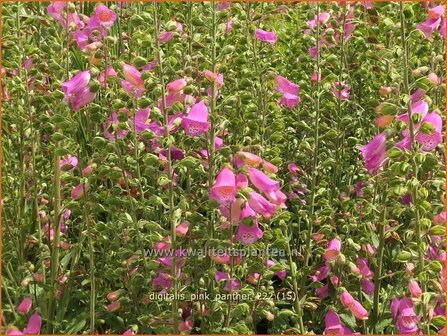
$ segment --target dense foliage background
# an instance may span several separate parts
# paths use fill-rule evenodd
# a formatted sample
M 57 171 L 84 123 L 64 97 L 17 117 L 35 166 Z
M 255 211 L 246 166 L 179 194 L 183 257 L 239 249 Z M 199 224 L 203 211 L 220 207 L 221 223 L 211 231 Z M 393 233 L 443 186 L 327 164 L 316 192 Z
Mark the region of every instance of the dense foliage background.
M 445 112 L 445 8 L 436 2 L 348 2 L 193 3 L 105 2 L 2 3 L 2 329 L 9 334 L 55 333 L 148 334 L 173 333 L 275 334 L 332 333 L 439 333 L 445 325 L 445 154 L 443 123 Z M 190 255 L 183 250 L 227 249 L 226 255 Z M 230 249 L 249 251 L 271 251 L 277 255 L 232 256 Z

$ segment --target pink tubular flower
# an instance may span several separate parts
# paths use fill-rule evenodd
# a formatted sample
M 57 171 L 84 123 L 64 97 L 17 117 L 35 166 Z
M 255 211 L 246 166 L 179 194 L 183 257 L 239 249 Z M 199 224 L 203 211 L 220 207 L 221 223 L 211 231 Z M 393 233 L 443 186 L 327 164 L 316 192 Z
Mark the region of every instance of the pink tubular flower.
M 386 133 L 382 132 L 374 137 L 368 144 L 363 146 L 359 148 L 365 161 L 365 167 L 370 174 L 375 175 L 382 166 L 387 159 L 386 154 Z
M 371 295 L 374 293 L 374 287 L 375 289 L 374 283 L 370 280 L 366 278 L 365 278 L 363 279 L 362 280 L 362 289 L 366 294 Z
M 166 87 L 169 93 L 178 92 L 182 90 L 186 85 L 187 84 L 185 79 L 183 78 L 181 78 L 167 84 Z
M 261 29 L 256 29 L 255 34 L 256 37 L 259 41 L 271 43 L 269 44 L 273 45 L 275 44 L 277 40 L 277 36 L 275 32 L 271 32 L 265 31 Z
M 286 78 L 282 76 L 276 76 L 276 90 L 284 94 L 280 102 L 280 104 L 284 105 L 292 109 L 300 102 L 299 93 L 299 86 L 296 84 L 291 82 Z
M 236 165 L 240 168 L 243 164 L 248 164 L 249 166 L 256 167 L 262 162 L 262 158 L 256 155 L 249 152 L 240 151 L 236 153 L 237 160 L 238 159 L 239 159 L 243 162 L 240 164 L 238 164 Z
M 262 238 L 263 234 L 262 230 L 259 227 L 257 220 L 254 220 L 254 225 L 250 227 L 249 227 L 245 225 L 241 222 L 239 225 L 238 231 L 236 235 L 236 239 L 244 245 L 249 245 L 255 243 L 258 239 Z
M 99 20 L 101 25 L 107 28 L 113 27 L 112 26 L 115 21 L 117 17 L 117 14 L 106 6 L 102 4 L 98 4 L 96 7 L 95 11 L 95 15 L 98 19 Z
M 83 186 L 82 182 L 73 189 L 71 193 L 71 197 L 75 200 L 76 200 L 82 197 L 84 193 L 84 189 L 85 187 L 85 191 L 89 191 L 90 187 L 90 183 L 89 185 L 88 183 Z
M 181 237 L 183 237 L 187 234 L 189 227 L 188 222 L 182 222 L 182 223 L 178 225 L 175 229 L 176 234 Z
M 344 291 L 341 295 L 340 299 L 344 307 L 349 309 L 354 316 L 358 319 L 361 320 L 365 320 L 368 318 L 368 314 L 365 308 L 346 291 Z
M 445 9 L 443 5 L 440 5 L 429 9 L 428 11 L 428 15 L 430 19 L 437 19 L 443 16 L 444 14 Z
M 215 183 L 211 189 L 210 193 L 210 197 L 214 199 L 223 205 L 228 206 L 235 200 L 236 192 L 236 183 L 235 176 L 231 169 L 226 166 L 219 172 Z
M 26 334 L 39 334 L 41 329 L 41 318 L 39 314 L 38 313 L 34 313 L 30 318 L 28 321 L 27 327 L 22 331 Z
M 392 315 L 395 321 L 400 334 L 417 334 L 419 331 L 418 324 L 420 317 L 415 313 L 411 299 L 404 297 L 400 300 L 395 297 L 393 297 L 391 304 L 391 309 Z
M 421 144 L 424 151 L 429 151 L 435 149 L 442 141 L 442 118 L 437 113 L 433 111 L 433 112 L 429 114 L 421 121 L 421 127 L 424 123 L 431 124 L 434 129 L 432 130 L 430 135 L 419 130 L 418 134 L 416 135 L 415 140 Z
M 279 190 L 279 182 L 275 181 L 256 168 L 250 167 L 248 169 L 249 174 L 249 178 L 252 184 L 259 190 L 266 193 L 273 192 Z
M 103 125 L 103 136 L 112 142 L 116 141 L 115 140 L 115 134 L 118 139 L 122 139 L 123 138 L 127 135 L 128 131 L 128 130 L 119 129 L 118 126 L 119 122 L 118 118 L 118 114 L 114 111 L 111 116 L 109 118 Z
M 315 275 L 310 276 L 310 277 L 313 282 L 325 280 L 323 279 L 327 278 L 327 277 L 330 270 L 330 265 L 327 263 L 319 268 L 314 274 Z
M 260 194 L 253 191 L 252 193 L 251 191 L 248 201 L 248 203 L 252 209 L 262 216 L 266 219 L 270 219 L 273 214 L 274 214 L 276 209 L 275 205 L 271 203 L 261 195 Z
M 185 130 L 186 134 L 195 137 L 207 132 L 210 125 L 208 119 L 208 109 L 205 104 L 203 100 L 198 103 L 194 104 L 191 108 L 187 116 L 182 119 L 182 126 Z
M 350 95 L 349 92 L 349 87 L 346 83 L 342 82 L 334 82 L 331 90 L 334 95 L 335 96 L 341 100 L 348 100 Z
M 316 294 L 319 298 L 323 300 L 325 298 L 329 296 L 329 284 L 325 284 L 324 286 L 315 290 Z
M 22 301 L 17 307 L 17 309 L 16 309 L 18 313 L 23 315 L 27 314 L 30 310 L 32 306 L 32 302 L 30 298 L 29 297 L 25 297 Z
M 422 293 L 422 291 L 417 281 L 413 280 L 411 280 L 408 287 L 412 297 L 415 298 L 417 298 L 421 297 Z
M 343 327 L 342 327 L 340 318 L 337 313 L 336 313 L 331 309 L 329 309 L 325 317 L 325 334 L 332 334 L 343 335 L 344 331 Z
M 136 88 L 140 88 L 140 89 L 144 87 L 144 82 L 141 77 L 141 73 L 134 67 L 130 65 L 125 63 L 123 66 L 123 73 L 126 80 L 130 83 Z
M 311 77 L 311 81 L 312 83 L 316 83 L 320 81 L 321 81 L 321 73 L 313 72 Z
M 78 160 L 76 156 L 66 155 L 68 156 L 64 156 L 60 161 L 60 164 L 61 170 L 66 171 L 72 172 L 77 165 L 78 164 Z
M 82 89 L 85 87 L 87 87 L 90 81 L 91 76 L 89 70 L 78 72 L 75 76 L 61 84 L 62 89 L 65 95 L 65 98 L 68 102 L 68 99 L 77 93 Z
M 435 30 L 437 30 L 441 22 L 441 18 L 428 18 L 426 21 L 416 26 L 417 29 L 423 32 L 426 38 L 430 38 Z
M 111 66 L 107 66 L 106 70 L 103 71 L 99 74 L 98 79 L 99 82 L 102 87 L 106 87 L 106 79 L 108 79 L 110 77 L 115 77 L 117 76 L 117 72 Z
M 171 288 L 172 286 L 172 282 L 170 274 L 161 272 L 159 272 L 157 276 L 157 277 L 152 280 L 152 285 L 156 287 L 157 286 L 164 288 Z
M 357 258 L 357 265 L 360 272 L 364 278 L 371 278 L 374 274 L 371 270 L 368 265 L 368 259 L 366 258 Z
M 341 243 L 339 239 L 335 238 L 336 239 L 332 239 L 329 243 L 324 254 L 324 258 L 326 261 L 330 261 L 335 260 L 338 256 L 340 252 L 341 247 Z

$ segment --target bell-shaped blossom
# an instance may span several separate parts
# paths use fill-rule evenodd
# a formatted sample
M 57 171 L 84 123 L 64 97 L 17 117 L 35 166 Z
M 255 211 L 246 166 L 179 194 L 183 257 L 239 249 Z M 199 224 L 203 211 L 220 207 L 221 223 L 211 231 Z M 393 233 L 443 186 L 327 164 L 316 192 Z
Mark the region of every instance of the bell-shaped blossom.
M 78 159 L 76 156 L 66 155 L 68 156 L 64 156 L 60 161 L 60 166 L 61 170 L 65 171 L 72 172 L 77 165 L 78 163 Z
M 382 132 L 374 137 L 367 145 L 360 147 L 360 150 L 365 162 L 365 167 L 371 175 L 375 175 L 385 162 L 387 158 L 386 153 L 386 133 Z
M 415 137 L 415 140 L 421 144 L 424 151 L 429 151 L 435 149 L 442 141 L 442 117 L 434 111 L 428 115 L 422 120 L 421 127 L 425 123 L 431 124 L 433 128 L 430 134 L 421 131 L 421 128 L 419 128 L 419 131 Z
M 180 78 L 180 79 L 175 80 L 167 84 L 166 87 L 169 93 L 181 91 L 186 85 L 187 84 L 185 79 L 184 78 Z
M 144 86 L 144 82 L 141 77 L 141 73 L 134 67 L 130 65 L 125 63 L 123 66 L 123 72 L 125 79 L 135 87 L 137 88 L 141 88 Z
M 84 188 L 86 192 L 90 190 L 90 184 L 88 183 L 84 184 L 80 183 L 73 189 L 71 193 L 71 197 L 75 200 L 80 199 L 84 194 Z
M 256 188 L 262 192 L 268 193 L 271 192 L 275 192 L 280 189 L 279 188 L 279 182 L 276 181 L 272 179 L 265 174 L 261 171 L 255 168 L 249 166 L 248 170 L 249 174 L 249 178 L 251 182 Z
M 223 205 L 228 206 L 235 200 L 236 192 L 236 181 L 235 176 L 231 169 L 226 166 L 219 172 L 215 183 L 211 189 L 210 193 L 210 197 L 214 199 Z
M 354 316 L 358 319 L 361 320 L 365 320 L 368 318 L 368 314 L 366 310 L 361 304 L 361 303 L 354 299 L 350 293 L 346 291 L 343 291 L 340 297 L 340 299 L 344 307 L 349 309 Z
M 100 84 L 102 87 L 106 87 L 106 83 L 108 78 L 111 77 L 117 77 L 117 72 L 111 66 L 107 66 L 106 70 L 102 71 L 98 76 L 98 80 Z
M 269 44 L 274 45 L 277 41 L 277 36 L 275 32 L 270 32 L 260 29 L 256 29 L 255 34 L 256 37 L 259 41 L 271 43 Z
M 27 314 L 30 310 L 32 306 L 32 301 L 29 297 L 25 297 L 22 301 L 17 307 L 17 309 L 16 309 L 18 313 L 23 315 Z
M 255 191 L 251 192 L 249 197 L 248 202 L 251 208 L 266 219 L 270 219 L 273 215 L 275 213 L 276 209 L 275 205 L 271 203 L 261 195 Z
M 321 281 L 327 278 L 328 275 L 330 270 L 330 265 L 327 263 L 320 267 L 319 267 L 317 271 L 311 276 L 310 277 L 313 282 L 320 281 Z
M 322 12 L 318 14 L 320 15 L 319 16 L 315 15 L 314 19 L 307 21 L 307 23 L 311 29 L 315 29 L 316 28 L 318 23 L 323 24 L 324 24 L 329 20 L 330 16 L 331 15 L 327 12 Z
M 422 291 L 417 281 L 415 280 L 411 280 L 408 287 L 412 297 L 414 298 L 418 298 L 421 297 L 422 293 Z
M 334 82 L 332 86 L 331 90 L 334 95 L 335 96 L 341 100 L 348 100 L 350 95 L 349 91 L 349 87 L 346 83 L 342 82 Z
M 426 38 L 430 38 L 432 35 L 434 31 L 436 31 L 439 27 L 441 22 L 441 18 L 440 17 L 438 18 L 428 18 L 427 20 L 420 24 L 416 26 L 417 29 L 423 32 Z
M 152 281 L 152 285 L 156 287 L 158 286 L 162 288 L 171 288 L 172 286 L 172 279 L 170 274 L 162 272 L 159 272 L 157 276 Z
M 239 225 L 239 227 L 236 235 L 236 239 L 244 245 L 249 245 L 254 243 L 258 240 L 263 237 L 263 233 L 261 229 L 259 228 L 259 224 L 256 219 L 255 221 L 254 219 L 254 223 L 251 227 L 247 226 L 241 222 Z
M 357 265 L 360 272 L 364 278 L 371 278 L 374 274 L 371 270 L 368 265 L 368 259 L 366 258 L 357 258 Z
M 370 279 L 366 278 L 365 278 L 363 279 L 362 280 L 362 289 L 366 294 L 371 295 L 374 293 L 374 288 L 375 288 L 374 284 Z
M 282 76 L 276 76 L 276 90 L 284 94 L 280 102 L 280 104 L 284 105 L 292 109 L 300 102 L 299 93 L 299 86 L 296 84 L 291 82 L 286 78 Z
M 329 284 L 325 284 L 324 286 L 316 289 L 315 292 L 318 297 L 323 300 L 325 298 L 329 296 Z
M 324 254 L 324 259 L 327 261 L 331 261 L 336 259 L 340 253 L 341 247 L 341 243 L 339 239 L 335 238 L 329 242 Z
M 119 139 L 123 138 L 127 135 L 128 131 L 123 129 L 118 128 L 119 121 L 118 116 L 119 115 L 115 112 L 114 111 L 107 121 L 104 122 L 103 127 L 103 136 L 112 142 L 116 141 L 115 140 L 115 136 Z
M 182 120 L 182 126 L 187 134 L 194 137 L 208 132 L 210 125 L 208 119 L 208 109 L 203 100 L 198 103 L 194 104 L 191 108 L 189 112 Z
M 284 281 L 284 280 L 286 277 L 287 273 L 286 269 L 281 269 L 280 271 L 274 272 L 274 276 L 275 274 L 280 280 Z M 266 264 L 267 268 L 270 268 L 276 265 L 276 263 L 272 260 L 267 260 Z
M 327 334 L 332 334 L 343 335 L 344 333 L 344 329 L 341 323 L 340 316 L 331 309 L 329 309 L 325 317 L 325 329 L 324 333 Z
M 102 4 L 98 4 L 95 9 L 95 15 L 98 19 L 101 25 L 107 28 L 111 28 L 114 23 L 117 17 L 117 14 L 106 6 Z
M 420 318 L 415 312 L 414 310 L 412 301 L 406 297 L 404 297 L 400 300 L 394 297 L 391 304 L 391 309 L 392 315 L 395 321 L 400 334 L 417 334 L 419 330 L 418 325 Z

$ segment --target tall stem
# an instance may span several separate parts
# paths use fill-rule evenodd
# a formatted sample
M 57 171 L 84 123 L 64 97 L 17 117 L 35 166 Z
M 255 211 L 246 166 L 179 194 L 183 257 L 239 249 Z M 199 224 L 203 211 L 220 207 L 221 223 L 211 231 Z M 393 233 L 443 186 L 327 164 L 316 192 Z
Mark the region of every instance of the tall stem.
M 422 272 L 424 269 L 424 252 L 421 248 L 422 244 L 422 240 L 420 220 L 420 215 L 417 206 L 418 186 L 417 184 L 412 187 L 411 193 L 412 195 L 412 203 L 416 206 L 413 206 L 415 223 L 415 238 L 418 245 L 418 263 L 417 268 L 418 272 Z M 400 10 L 401 32 L 401 40 L 403 52 L 403 91 L 410 97 L 408 71 L 409 68 L 408 63 L 408 46 L 406 41 L 405 24 L 405 19 L 403 9 L 403 2 L 400 2 Z M 411 153 L 412 157 L 411 160 L 413 175 L 416 179 L 418 176 L 418 165 L 415 160 L 416 151 L 415 144 L 415 139 L 414 122 L 412 117 L 411 102 L 409 99 L 408 106 L 409 130 L 411 142 Z
M 377 267 L 374 273 L 374 286 L 373 307 L 373 311 L 372 324 L 375 328 L 378 322 L 379 312 L 379 296 L 381 285 L 381 280 L 383 260 L 384 251 L 385 243 L 385 227 L 387 215 L 387 204 L 386 206 L 387 198 L 387 189 L 385 184 L 385 189 L 383 190 L 382 199 L 383 207 L 382 214 L 380 220 L 378 224 L 378 234 L 379 244 L 377 254 Z
M 315 203 L 315 194 L 317 179 L 317 168 L 319 152 L 319 135 L 320 113 L 320 82 L 321 81 L 317 80 L 316 87 L 316 112 L 314 134 L 314 149 L 312 165 L 312 174 L 311 191 L 309 209 L 310 207 L 309 222 L 308 233 L 306 238 L 304 266 L 307 267 L 308 265 L 311 253 L 311 239 L 313 228 L 313 222 Z M 317 33 L 317 74 L 321 73 L 320 72 L 320 50 L 319 46 L 320 26 L 319 20 L 317 18 L 317 26 L 316 25 Z M 304 286 L 306 278 L 304 274 L 301 281 L 301 294 L 305 293 L 304 292 Z M 317 17 L 319 17 L 320 9 L 318 1 L 317 4 Z
M 160 48 L 159 38 L 158 4 L 154 2 L 154 17 L 155 35 L 156 55 L 158 63 L 159 79 L 161 87 L 162 103 L 162 111 L 163 109 L 165 127 L 164 131 L 165 141 L 167 142 L 166 155 L 166 168 L 169 180 L 168 189 L 168 203 L 169 209 L 168 222 L 171 228 L 171 250 L 172 248 L 171 274 L 174 294 L 174 298 L 172 302 L 172 312 L 173 328 L 174 334 L 178 334 L 178 301 L 175 299 L 178 291 L 177 271 L 176 258 L 176 230 L 175 232 L 176 225 L 173 219 L 174 211 L 173 175 L 172 161 L 170 149 L 169 116 L 169 112 L 167 108 L 163 70 L 163 65 L 162 52 Z

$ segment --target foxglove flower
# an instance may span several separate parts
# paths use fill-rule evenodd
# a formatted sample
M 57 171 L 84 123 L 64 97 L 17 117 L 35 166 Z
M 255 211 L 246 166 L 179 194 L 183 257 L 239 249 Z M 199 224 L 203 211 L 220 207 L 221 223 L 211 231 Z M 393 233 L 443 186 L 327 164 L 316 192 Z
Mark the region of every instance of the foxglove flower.
M 250 167 L 248 169 L 249 174 L 249 178 L 251 182 L 256 188 L 262 192 L 268 193 L 271 192 L 275 192 L 279 190 L 279 182 L 275 181 L 256 168 Z
M 327 261 L 331 261 L 336 259 L 340 253 L 341 245 L 341 243 L 339 239 L 335 238 L 336 239 L 332 239 L 329 243 L 324 254 L 324 259 Z
M 209 128 L 208 113 L 208 109 L 205 104 L 203 100 L 193 105 L 190 110 L 186 117 L 183 118 L 182 122 L 182 126 L 187 134 L 194 137 L 199 136 L 204 133 L 208 132 Z
M 299 86 L 296 84 L 291 82 L 286 78 L 282 76 L 276 76 L 276 90 L 284 94 L 280 102 L 280 104 L 284 105 L 292 109 L 300 102 L 299 93 Z
M 348 100 L 350 95 L 349 91 L 349 87 L 346 83 L 342 82 L 334 82 L 331 90 L 335 97 L 339 98 L 341 100 Z
M 18 313 L 23 315 L 27 314 L 30 310 L 32 306 L 32 302 L 30 298 L 29 297 L 25 297 L 22 301 L 17 307 L 17 309 L 16 309 Z
M 385 162 L 387 158 L 386 153 L 386 133 L 382 132 L 374 137 L 367 145 L 360 147 L 360 150 L 365 161 L 365 167 L 371 175 L 375 175 Z
M 95 11 L 95 15 L 98 19 L 101 25 L 107 28 L 111 28 L 114 23 L 117 17 L 117 14 L 106 6 L 102 4 L 98 4 L 96 7 Z
M 241 222 L 239 225 L 238 231 L 236 235 L 236 239 L 244 245 L 249 245 L 254 243 L 258 240 L 263 237 L 263 233 L 261 229 L 259 228 L 259 224 L 256 219 L 255 221 L 254 219 L 254 225 L 250 227 L 249 227 L 245 225 Z
M 270 219 L 273 214 L 274 214 L 276 209 L 275 205 L 271 203 L 261 195 L 260 194 L 253 191 L 254 192 L 251 192 L 249 197 L 248 202 L 251 208 L 266 219 Z
M 210 193 L 210 197 L 214 199 L 223 205 L 228 206 L 235 200 L 236 192 L 236 182 L 234 173 L 229 168 L 225 166 L 218 175 L 215 183 L 211 189 Z
M 277 36 L 275 32 L 270 32 L 260 29 L 256 29 L 255 34 L 256 37 L 259 41 L 271 43 L 269 44 L 274 45 L 277 41 Z

